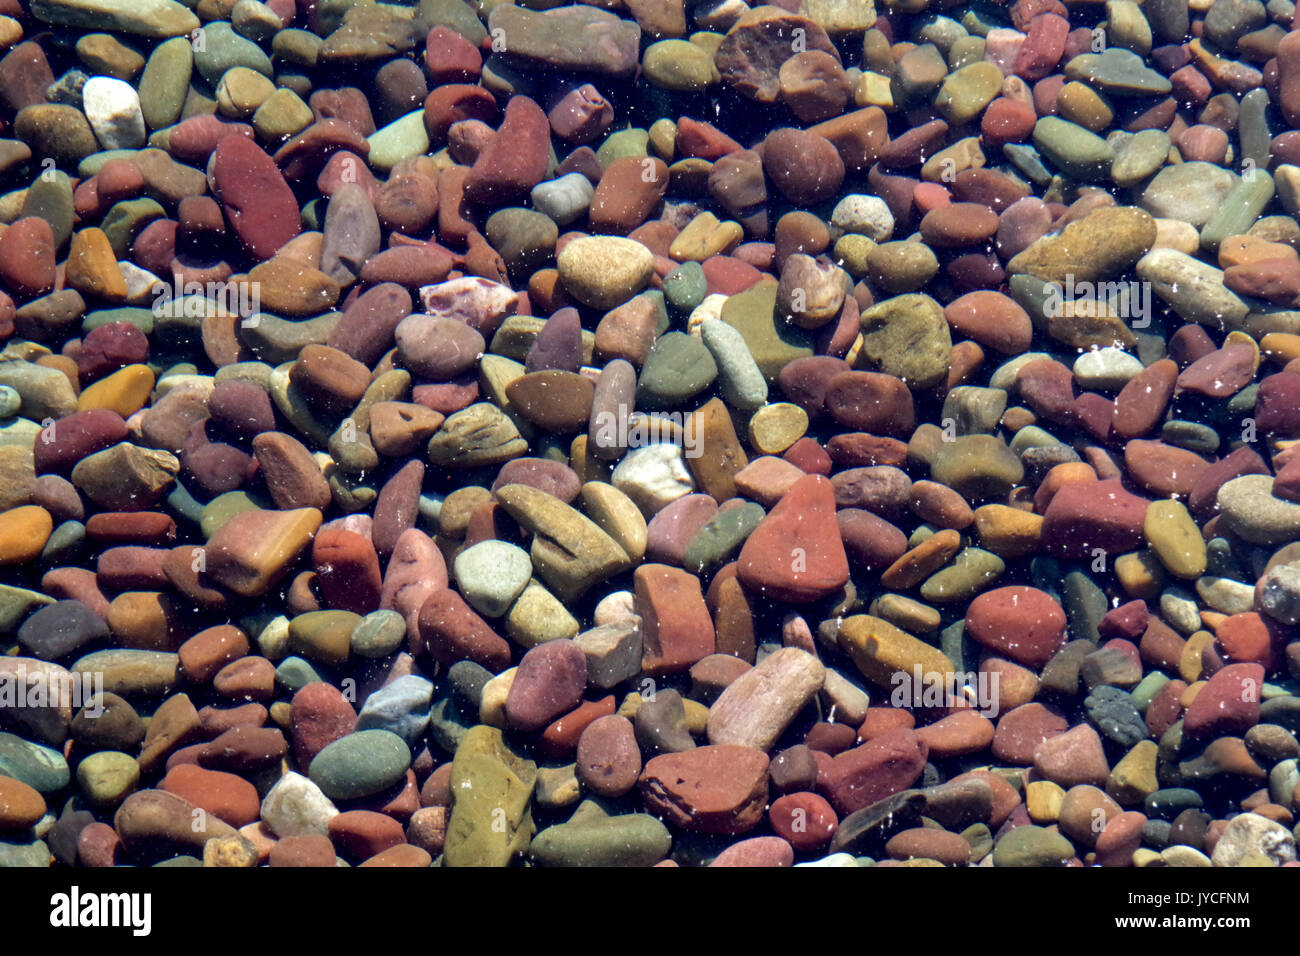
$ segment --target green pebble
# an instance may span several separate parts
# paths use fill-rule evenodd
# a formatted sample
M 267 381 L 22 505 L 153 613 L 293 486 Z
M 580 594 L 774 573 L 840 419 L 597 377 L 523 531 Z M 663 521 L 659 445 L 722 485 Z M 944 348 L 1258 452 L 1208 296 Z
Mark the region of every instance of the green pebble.
M 643 366 L 637 389 L 637 407 L 649 410 L 676 407 L 693 398 L 709 386 L 717 376 L 718 370 L 715 360 L 700 338 L 681 332 L 669 332 L 656 341 Z
M 683 92 L 701 91 L 720 78 L 712 57 L 702 46 L 680 39 L 668 39 L 649 45 L 644 51 L 642 65 L 646 78 L 650 83 L 668 90 Z
M 666 276 L 663 281 L 663 294 L 668 305 L 679 312 L 688 313 L 695 309 L 705 298 L 707 291 L 707 282 L 700 262 L 689 261 L 679 266 Z
M 207 83 L 215 88 L 225 72 L 231 68 L 242 66 L 256 71 L 268 77 L 274 77 L 274 72 L 270 57 L 255 43 L 237 34 L 230 23 L 223 21 L 211 21 L 201 29 L 202 45 L 194 44 L 194 67 Z
M 1071 179 L 1084 182 L 1097 182 L 1107 177 L 1114 157 L 1113 151 L 1106 141 L 1082 126 L 1054 116 L 1038 119 L 1033 134 L 1033 144 L 1054 166 Z
M 291 656 L 284 659 L 276 668 L 276 683 L 292 695 L 308 684 L 323 681 L 321 675 L 307 660 L 297 656 Z
M 1255 169 L 1240 179 L 1231 189 L 1201 230 L 1200 236 L 1202 249 L 1209 251 L 1217 250 L 1220 244 L 1230 236 L 1245 234 L 1260 216 L 1274 196 L 1275 188 L 1273 179 L 1265 170 Z
M 155 200 L 148 198 L 140 198 L 118 202 L 113 205 L 104 216 L 101 226 L 119 260 L 126 260 L 130 256 L 132 244 L 139 233 L 152 221 L 166 217 L 166 210 Z
M 49 848 L 45 842 L 38 839 L 28 843 L 0 839 L 0 869 L 15 868 L 39 868 L 52 866 L 53 858 Z
M 1050 867 L 1063 866 L 1076 855 L 1072 844 L 1060 834 L 1039 826 L 1025 825 L 1010 830 L 995 844 L 993 851 L 993 862 L 995 867 Z
M 719 512 L 709 519 L 692 538 L 684 552 L 683 567 L 689 571 L 698 574 L 724 563 L 744 542 L 766 515 L 761 505 L 751 501 L 736 507 L 731 507 Z
M 920 587 L 921 596 L 928 602 L 947 603 L 971 599 L 1005 571 L 1005 562 L 994 553 L 969 546 L 956 555 L 952 564 L 931 575 Z
M 424 122 L 423 108 L 409 113 L 378 130 L 367 139 L 370 149 L 368 161 L 371 166 L 386 173 L 402 160 L 426 154 L 430 144 Z
M 87 312 L 82 321 L 82 329 L 83 335 L 102 325 L 117 322 L 125 322 L 134 326 L 147 335 L 151 335 L 154 328 L 154 315 L 150 308 L 118 307 Z
M 632 128 L 616 132 L 607 137 L 596 152 L 598 161 L 605 169 L 616 159 L 630 156 L 639 157 L 647 155 L 649 136 L 648 130 Z
M 54 529 L 46 543 L 39 559 L 40 563 L 53 565 L 71 556 L 80 549 L 85 539 L 86 533 L 85 525 L 78 521 L 70 520 L 63 522 Z
M 70 784 L 71 776 L 67 762 L 59 751 L 33 743 L 11 733 L 0 732 L 0 774 L 18 779 L 44 794 L 56 792 Z
M 372 729 L 349 734 L 329 744 L 316 755 L 309 766 L 309 776 L 331 800 L 360 799 L 385 790 L 403 777 L 410 763 L 410 750 L 402 738 L 386 730 Z
M 714 358 L 723 399 L 733 408 L 745 412 L 753 411 L 764 405 L 768 396 L 767 382 L 749 350 L 742 334 L 734 327 L 720 320 L 710 319 L 703 322 L 700 328 L 702 342 Z
M 1152 671 L 1144 677 L 1130 693 L 1134 704 L 1139 710 L 1144 711 L 1160 688 L 1169 682 L 1170 678 L 1159 671 Z
M 1172 88 L 1170 80 L 1157 71 L 1147 67 L 1142 56 L 1118 46 L 1112 46 L 1101 53 L 1086 53 L 1076 56 L 1066 63 L 1064 73 L 1068 79 L 1085 82 L 1103 92 L 1118 97 L 1128 97 L 1156 95 L 1161 96 L 1168 94 Z
M 265 507 L 269 509 L 270 505 L 255 499 L 249 493 L 242 491 L 232 491 L 221 494 L 206 504 L 203 508 L 199 523 L 205 539 L 209 539 L 229 520 L 239 514 Z
M 1160 789 L 1145 797 L 1143 809 L 1148 818 L 1172 821 L 1181 813 L 1188 809 L 1200 809 L 1203 805 L 1203 799 L 1198 792 L 1189 788 L 1176 787 Z
M 568 822 L 547 828 L 533 839 L 529 851 L 534 863 L 545 866 L 618 866 L 641 867 L 651 866 L 666 857 L 672 845 L 672 835 L 659 820 L 649 814 L 637 813 L 609 816 L 593 801 L 587 800 L 580 805 Z
M 1117 185 L 1123 187 L 1135 186 L 1156 173 L 1167 161 L 1171 143 L 1169 135 L 1164 130 L 1142 130 L 1128 138 L 1118 147 L 1110 172 L 1112 181 Z
M 332 609 L 307 612 L 296 616 L 290 621 L 289 634 L 289 648 L 317 663 L 333 666 L 340 666 L 347 662 L 350 653 L 351 635 L 362 617 L 351 611 Z
M 728 298 L 721 311 L 720 319 L 740 331 L 750 354 L 770 385 L 789 362 L 813 354 L 813 338 L 809 333 L 796 328 L 777 316 L 775 307 L 778 284 L 774 279 L 764 278 L 749 289 Z
M 12 635 L 27 616 L 41 607 L 55 603 L 54 599 L 37 591 L 0 583 L 0 633 Z
M 23 202 L 21 218 L 35 217 L 45 219 L 53 233 L 55 250 L 62 248 L 72 235 L 76 219 L 73 190 L 71 179 L 61 170 L 52 170 L 52 176 L 39 175 L 28 189 Z
M 353 630 L 351 637 L 351 649 L 354 654 L 367 658 L 383 658 L 399 650 L 406 636 L 406 623 L 401 614 L 394 610 L 382 609 L 366 614 Z
M 1214 454 L 1220 446 L 1220 436 L 1216 430 L 1200 423 L 1181 420 L 1172 420 L 1164 423 L 1161 432 L 1162 441 L 1203 454 Z
M 0 386 L 0 418 L 7 418 L 16 415 L 21 405 L 21 399 L 17 391 L 8 385 Z
M 285 62 L 305 67 L 312 67 L 316 65 L 320 50 L 324 42 L 323 38 L 307 30 L 292 28 L 280 30 L 272 40 L 272 48 L 275 55 Z

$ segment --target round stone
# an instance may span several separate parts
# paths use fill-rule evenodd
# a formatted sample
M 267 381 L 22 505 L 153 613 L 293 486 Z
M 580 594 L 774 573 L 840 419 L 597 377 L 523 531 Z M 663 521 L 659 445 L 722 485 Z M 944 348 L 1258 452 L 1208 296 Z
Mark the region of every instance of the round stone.
M 527 552 L 517 546 L 502 541 L 490 540 L 473 545 L 458 554 L 453 565 L 457 587 L 471 606 L 487 617 L 499 617 L 505 614 L 527 585 L 532 575 L 532 562 Z

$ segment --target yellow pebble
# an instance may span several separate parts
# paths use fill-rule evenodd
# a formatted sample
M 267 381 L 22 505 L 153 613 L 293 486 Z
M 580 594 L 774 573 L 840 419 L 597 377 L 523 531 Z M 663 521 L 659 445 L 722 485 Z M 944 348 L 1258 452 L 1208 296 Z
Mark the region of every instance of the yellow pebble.
M 1275 333 L 1264 334 L 1259 344 L 1264 355 L 1278 364 L 1283 365 L 1295 358 L 1300 357 L 1300 335 L 1289 333 Z
M 709 714 L 709 708 L 702 704 L 690 698 L 683 698 L 686 728 L 693 735 L 699 736 L 706 733 Z
M 751 417 L 748 427 L 749 442 L 752 448 L 763 455 L 779 455 L 805 435 L 809 424 L 809 414 L 800 406 L 785 401 L 760 407 Z
M 1180 677 L 1191 685 L 1201 677 L 1203 669 L 1202 656 L 1205 648 L 1214 642 L 1215 636 L 1207 631 L 1196 631 L 1186 641 L 1179 663 Z
M 1163 566 L 1152 552 L 1145 550 L 1122 555 L 1116 558 L 1114 565 L 1116 576 L 1129 598 L 1141 598 L 1147 600 L 1156 600 L 1164 586 L 1166 576 Z
M 979 507 L 974 514 L 981 547 L 1003 558 L 1014 558 L 1029 555 L 1038 550 L 1043 520 L 1042 516 L 1006 505 L 992 504 Z
M 892 109 L 894 105 L 890 78 L 881 74 L 870 71 L 862 71 L 853 91 L 855 104 L 860 107 L 876 106 L 886 110 Z
M 1198 680 L 1187 687 L 1181 695 L 1179 699 L 1180 704 L 1185 708 L 1190 706 L 1208 682 L 1203 680 Z
M 1053 781 L 1040 780 L 1030 783 L 1026 789 L 1026 809 L 1031 819 L 1035 824 L 1042 825 L 1055 823 L 1058 819 L 1065 796 L 1065 790 Z
M 24 564 L 34 560 L 40 555 L 53 529 L 53 519 L 45 509 L 36 505 L 24 505 L 7 511 L 0 515 L 0 565 Z
M 127 366 L 86 387 L 81 393 L 78 400 L 78 410 L 109 409 L 126 418 L 138 411 L 146 405 L 153 390 L 155 379 L 152 370 L 146 365 L 136 364 Z

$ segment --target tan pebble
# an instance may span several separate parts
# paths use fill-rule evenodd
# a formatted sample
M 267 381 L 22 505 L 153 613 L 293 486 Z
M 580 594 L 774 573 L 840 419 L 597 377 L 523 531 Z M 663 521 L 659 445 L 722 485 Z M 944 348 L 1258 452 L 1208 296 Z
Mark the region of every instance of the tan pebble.
M 515 666 L 496 675 L 485 684 L 482 691 L 479 716 L 481 722 L 496 727 L 505 728 L 507 724 L 505 710 L 506 701 L 517 671 Z
M 1042 780 L 1030 783 L 1026 789 L 1026 809 L 1032 821 L 1036 824 L 1042 825 L 1054 823 L 1058 820 L 1061 808 L 1066 792 L 1062 787 L 1051 781 Z

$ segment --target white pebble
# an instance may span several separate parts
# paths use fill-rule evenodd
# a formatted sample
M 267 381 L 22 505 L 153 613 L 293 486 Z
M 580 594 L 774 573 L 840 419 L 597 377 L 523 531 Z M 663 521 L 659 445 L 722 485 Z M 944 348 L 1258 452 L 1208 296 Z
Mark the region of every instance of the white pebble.
M 88 79 L 83 88 L 83 110 L 103 150 L 140 148 L 146 144 L 146 130 L 138 95 L 130 83 L 110 77 L 96 76 Z
M 302 775 L 292 771 L 286 773 L 268 792 L 261 806 L 261 820 L 280 838 L 317 834 L 328 836 L 329 821 L 340 812 L 314 782 Z
M 675 443 L 661 442 L 630 450 L 611 474 L 611 484 L 634 501 L 648 520 L 669 503 L 693 491 L 694 483 L 682 457 L 681 450 Z
M 1140 360 L 1124 350 L 1111 346 L 1084 352 L 1075 362 L 1073 368 L 1074 377 L 1080 386 L 1087 389 L 1112 390 L 1117 391 L 1144 369 Z
M 892 235 L 895 223 L 894 218 L 886 203 L 878 197 L 862 194 L 851 194 L 842 199 L 835 207 L 832 213 L 831 222 L 836 239 L 842 233 L 852 233 L 864 235 L 877 242 L 887 241 Z

